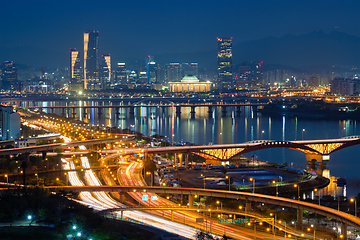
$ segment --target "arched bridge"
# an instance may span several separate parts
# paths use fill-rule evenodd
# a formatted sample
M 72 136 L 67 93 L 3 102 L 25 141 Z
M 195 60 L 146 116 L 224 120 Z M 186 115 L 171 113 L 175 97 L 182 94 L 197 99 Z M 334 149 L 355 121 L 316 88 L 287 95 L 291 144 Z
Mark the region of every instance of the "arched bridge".
M 250 152 L 263 149 L 274 148 L 287 148 L 303 152 L 313 157 L 318 157 L 318 160 L 328 160 L 330 154 L 341 149 L 355 145 L 360 144 L 360 136 L 352 136 L 350 137 L 335 139 L 312 140 L 292 141 L 284 141 L 262 140 L 257 140 L 249 142 L 237 144 L 204 145 L 200 146 L 190 146 L 168 147 L 153 148 L 143 149 L 148 153 L 183 153 L 185 152 L 197 154 L 209 160 L 226 161 L 237 156 Z

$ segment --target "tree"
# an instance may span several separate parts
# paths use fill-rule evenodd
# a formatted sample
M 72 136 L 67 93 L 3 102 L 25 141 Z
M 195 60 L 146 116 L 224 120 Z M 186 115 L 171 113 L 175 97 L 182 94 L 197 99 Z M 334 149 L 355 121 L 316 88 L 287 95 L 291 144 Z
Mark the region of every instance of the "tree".
M 224 168 L 221 169 L 221 174 L 222 172 L 225 176 L 228 170 L 225 166 Z

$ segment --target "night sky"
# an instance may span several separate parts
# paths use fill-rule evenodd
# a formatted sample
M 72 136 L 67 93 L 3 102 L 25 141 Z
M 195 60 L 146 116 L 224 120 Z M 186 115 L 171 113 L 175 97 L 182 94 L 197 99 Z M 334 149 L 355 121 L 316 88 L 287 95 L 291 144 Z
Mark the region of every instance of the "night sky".
M 110 53 L 114 61 L 127 61 L 132 58 L 142 60 L 147 54 L 156 55 L 160 54 L 205 51 L 216 49 L 216 37 L 221 36 L 225 37 L 232 36 L 234 44 L 250 40 L 256 40 L 269 36 L 280 37 L 286 34 L 305 34 L 318 29 L 328 32 L 335 30 L 360 37 L 360 24 L 358 13 L 360 6 L 360 1 L 333 1 L 329 0 L 319 1 L 297 1 L 293 0 L 279 1 L 195 1 L 63 1 L 34 1 L 2 0 L 0 4 L 0 60 L 13 60 L 17 62 L 30 65 L 68 66 L 69 48 L 75 47 L 83 51 L 83 32 L 89 29 L 97 29 L 100 33 L 100 53 Z M 37 52 L 36 56 L 28 56 L 33 52 Z

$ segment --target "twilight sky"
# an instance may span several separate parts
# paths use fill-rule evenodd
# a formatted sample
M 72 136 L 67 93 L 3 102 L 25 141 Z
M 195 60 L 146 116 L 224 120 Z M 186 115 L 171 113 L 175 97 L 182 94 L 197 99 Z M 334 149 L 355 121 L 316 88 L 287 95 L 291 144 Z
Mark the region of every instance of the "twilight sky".
M 360 22 L 358 16 L 360 1 L 310 0 L 269 0 L 245 1 L 239 0 L 233 1 L 221 0 L 217 1 L 207 0 L 177 1 L 173 0 L 129 1 L 54 0 L 41 1 L 29 0 L 3 0 L 0 4 L 0 61 L 7 60 L 13 60 L 20 63 L 31 65 L 35 62 L 43 65 L 54 66 L 68 66 L 69 48 L 76 47 L 82 52 L 83 46 L 83 31 L 94 28 L 100 32 L 100 53 L 110 53 L 114 61 L 126 61 L 130 59 L 137 59 L 142 60 L 148 54 L 155 55 L 155 60 L 157 54 L 193 52 L 211 50 L 216 48 L 216 36 L 232 36 L 234 44 L 250 40 L 255 40 L 269 36 L 279 37 L 288 34 L 300 35 L 319 29 L 330 32 L 335 29 L 342 32 L 360 37 Z

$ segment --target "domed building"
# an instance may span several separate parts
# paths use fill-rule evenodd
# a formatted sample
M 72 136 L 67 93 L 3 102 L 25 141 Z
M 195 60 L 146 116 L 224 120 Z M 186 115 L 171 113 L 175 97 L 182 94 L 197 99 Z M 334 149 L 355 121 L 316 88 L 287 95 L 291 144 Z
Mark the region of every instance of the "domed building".
M 185 75 L 181 81 L 182 82 L 169 82 L 171 92 L 179 92 L 177 93 L 184 92 L 209 92 L 211 89 L 211 85 L 212 83 L 208 81 L 206 82 L 200 82 L 198 78 L 196 76 L 190 75 Z

